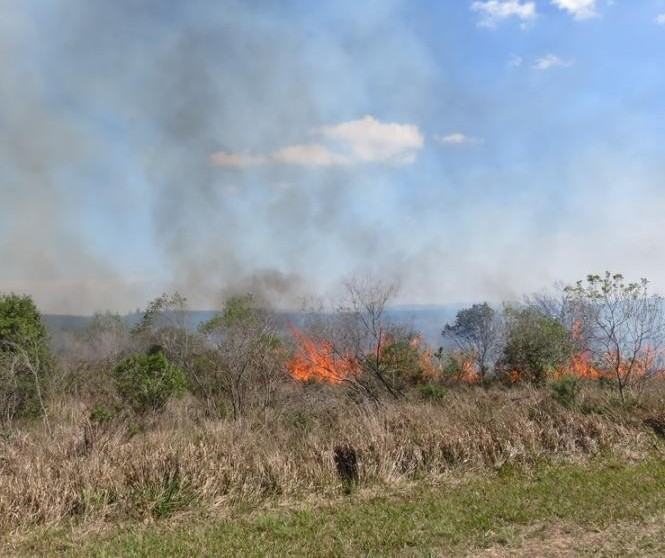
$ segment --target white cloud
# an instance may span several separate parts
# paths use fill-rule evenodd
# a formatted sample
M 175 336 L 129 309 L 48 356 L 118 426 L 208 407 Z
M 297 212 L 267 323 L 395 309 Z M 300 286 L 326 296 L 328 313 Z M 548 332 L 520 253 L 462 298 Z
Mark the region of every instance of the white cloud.
M 663 14 L 659 14 L 656 18 L 656 22 L 660 25 L 665 25 L 665 13 L 661 13 Z
M 263 156 L 256 156 L 240 153 L 232 153 L 221 151 L 210 154 L 209 158 L 210 162 L 213 166 L 234 167 L 240 168 L 260 165 L 268 162 L 267 158 Z
M 465 145 L 480 144 L 484 142 L 483 138 L 471 137 L 459 132 L 455 132 L 444 136 L 438 135 L 434 135 L 434 140 L 445 145 L 450 145 L 454 146 Z
M 362 163 L 408 164 L 413 162 L 417 151 L 423 147 L 424 139 L 417 126 L 408 124 L 384 123 L 368 115 L 360 119 L 312 130 L 312 134 L 324 141 L 284 146 L 266 155 L 253 155 L 242 153 L 217 152 L 210 155 L 211 165 L 231 168 L 240 168 L 270 164 L 318 166 L 348 165 Z
M 532 66 L 533 69 L 540 70 L 546 70 L 555 67 L 567 67 L 573 64 L 573 60 L 564 60 L 557 56 L 552 54 L 550 54 L 543 57 L 537 59 Z
M 597 0 L 552 0 L 552 4 L 556 5 L 560 9 L 568 12 L 575 17 L 574 18 L 579 20 L 597 17 L 596 4 Z
M 410 162 L 416 150 L 422 148 L 424 141 L 423 136 L 415 125 L 391 123 L 383 123 L 368 115 L 361 119 L 323 128 L 319 131 L 323 137 L 340 142 L 351 152 L 351 159 L 357 162 L 386 162 L 391 163 Z
M 480 15 L 479 25 L 487 27 L 494 27 L 498 21 L 512 17 L 516 17 L 524 22 L 530 21 L 536 17 L 536 7 L 535 2 L 530 1 L 526 2 L 522 2 L 518 0 L 489 0 L 484 2 L 478 1 L 474 2 L 471 6 L 471 10 L 476 12 Z
M 318 144 L 301 144 L 284 147 L 274 152 L 269 156 L 270 160 L 277 163 L 313 166 L 327 166 L 344 164 L 348 161 L 343 157 L 332 152 L 325 146 Z

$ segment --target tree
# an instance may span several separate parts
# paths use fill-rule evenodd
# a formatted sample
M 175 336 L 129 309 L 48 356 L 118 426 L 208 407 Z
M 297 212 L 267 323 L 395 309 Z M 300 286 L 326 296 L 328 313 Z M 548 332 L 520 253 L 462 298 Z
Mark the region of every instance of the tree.
M 146 349 L 151 345 L 157 345 L 163 348 L 169 358 L 182 367 L 187 366 L 192 346 L 192 336 L 187 325 L 188 309 L 187 299 L 178 292 L 170 294 L 165 293 L 150 302 L 143 314 L 141 321 L 133 328 L 132 333 L 144 342 Z
M 544 383 L 554 371 L 567 365 L 573 352 L 573 343 L 570 332 L 560 321 L 546 313 L 538 307 L 529 306 L 520 308 L 507 307 L 505 311 L 507 323 L 506 341 L 500 363 L 505 372 L 516 374 L 521 379 L 526 379 L 535 383 Z
M 254 407 L 266 407 L 272 402 L 278 379 L 285 376 L 283 352 L 280 339 L 276 333 L 271 312 L 258 306 L 252 295 L 231 297 L 227 300 L 222 311 L 199 326 L 199 330 L 206 338 L 213 350 L 209 357 L 208 378 L 198 378 L 199 384 L 210 397 L 219 389 L 228 396 L 230 400 L 234 419 L 238 419 Z
M 48 345 L 49 337 L 47 329 L 38 310 L 31 297 L 12 294 L 1 294 L 0 299 L 0 409 L 4 420 L 11 421 L 14 417 L 42 415 L 48 429 L 48 420 L 44 399 L 44 389 L 46 377 L 51 361 Z
M 604 276 L 588 275 L 586 279 L 566 288 L 567 297 L 576 318 L 584 332 L 586 349 L 590 351 L 597 366 L 610 374 L 616 382 L 623 403 L 625 400 L 625 391 L 637 377 L 644 377 L 655 364 L 655 356 L 663 343 L 663 302 L 662 297 L 648 293 L 648 281 L 643 278 L 636 282 L 626 282 L 621 274 L 606 272 Z
M 447 324 L 442 332 L 443 338 L 450 338 L 464 354 L 470 354 L 477 365 L 481 383 L 483 383 L 487 374 L 500 354 L 503 338 L 503 325 L 499 314 L 485 302 L 459 311 L 453 325 Z

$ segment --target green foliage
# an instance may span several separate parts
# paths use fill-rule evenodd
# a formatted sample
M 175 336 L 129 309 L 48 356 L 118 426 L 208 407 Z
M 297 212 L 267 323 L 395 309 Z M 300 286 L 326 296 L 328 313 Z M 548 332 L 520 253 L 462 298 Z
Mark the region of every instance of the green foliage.
M 15 345 L 26 350 L 33 350 L 35 345 L 43 356 L 48 352 L 48 331 L 42 320 L 41 315 L 31 297 L 27 295 L 0 294 L 0 345 L 3 351 L 16 351 L 16 347 L 10 345 Z
M 538 308 L 534 307 L 527 307 L 518 309 L 507 308 L 506 312 L 508 319 L 508 331 L 501 364 L 505 372 L 514 372 L 519 374 L 521 378 L 537 383 L 544 383 L 552 372 L 566 365 L 569 361 L 574 349 L 573 343 L 569 330 L 558 320 L 548 315 Z
M 187 310 L 187 299 L 177 292 L 170 294 L 165 293 L 153 300 L 148 304 L 141 320 L 134 329 L 134 333 L 141 333 L 158 330 L 164 328 L 179 327 L 183 325 L 183 321 L 184 315 Z
M 131 355 L 119 363 L 114 369 L 114 375 L 118 392 L 125 402 L 129 404 L 135 412 L 141 413 L 151 410 L 158 410 L 164 407 L 170 397 L 181 394 L 186 384 L 186 378 L 181 369 L 169 361 L 160 350 L 152 354 L 137 354 Z
M 109 422 L 113 416 L 113 412 L 105 406 L 100 405 L 96 405 L 91 412 L 89 416 L 90 421 L 94 423 L 101 424 Z
M 419 387 L 419 391 L 422 397 L 425 399 L 433 401 L 442 401 L 446 399 L 448 394 L 448 390 L 444 386 L 437 384 L 428 383 L 423 385 Z
M 570 376 L 566 376 L 554 381 L 551 384 L 552 395 L 560 404 L 569 409 L 575 408 L 577 406 L 580 389 L 580 383 L 578 379 Z
M 31 297 L 12 294 L 0 294 L 0 411 L 3 420 L 23 416 L 34 416 L 43 412 L 42 392 L 46 390 L 46 378 L 51 362 L 48 346 L 49 337 L 47 329 L 38 310 Z

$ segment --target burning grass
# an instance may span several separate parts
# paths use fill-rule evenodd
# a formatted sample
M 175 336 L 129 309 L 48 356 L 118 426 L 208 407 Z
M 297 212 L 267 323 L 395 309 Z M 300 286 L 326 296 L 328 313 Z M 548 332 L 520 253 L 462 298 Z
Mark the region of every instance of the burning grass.
M 299 346 L 295 354 L 288 364 L 289 372 L 293 378 L 303 382 L 316 381 L 333 384 L 340 384 L 359 375 L 360 371 L 355 358 L 349 354 L 339 354 L 330 341 L 324 340 L 315 341 L 296 328 L 292 328 L 292 336 Z
M 52 411 L 52 437 L 34 424 L 8 432 L 0 442 L 0 527 L 5 533 L 37 525 L 56 525 L 72 520 L 81 523 L 132 518 L 159 518 L 190 509 L 220 510 L 240 504 L 255 504 L 266 500 L 299 498 L 313 494 L 324 498 L 339 494 L 344 487 L 336 471 L 334 448 L 344 445 L 358 453 L 358 486 L 395 485 L 418 478 L 437 478 L 451 470 L 497 470 L 511 464 L 528 467 L 546 460 L 576 461 L 604 453 L 636 459 L 646 455 L 659 443 L 653 431 L 640 419 L 650 405 L 663 404 L 654 391 L 653 402 L 632 410 L 610 411 L 606 393 L 589 388 L 585 396 L 587 410 L 567 410 L 552 399 L 547 390 L 530 387 L 484 390 L 471 387 L 450 392 L 444 403 L 433 404 L 421 401 L 387 403 L 380 406 L 354 403 L 335 386 L 297 384 L 290 404 L 239 421 L 207 420 L 191 398 L 175 403 L 161 415 L 146 418 L 140 426 L 123 421 L 91 426 L 85 407 L 69 402 Z

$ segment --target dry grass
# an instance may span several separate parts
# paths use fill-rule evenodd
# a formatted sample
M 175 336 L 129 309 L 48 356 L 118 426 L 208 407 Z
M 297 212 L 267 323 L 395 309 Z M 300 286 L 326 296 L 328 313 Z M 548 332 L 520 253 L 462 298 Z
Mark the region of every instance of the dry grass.
M 578 460 L 604 452 L 637 460 L 654 448 L 656 436 L 640 419 L 643 407 L 634 412 L 593 413 L 567 410 L 552 400 L 548 391 L 526 387 L 512 390 L 454 390 L 443 403 L 391 403 L 378 408 L 354 404 L 329 389 L 305 387 L 296 404 L 237 422 L 203 419 L 193 398 L 179 401 L 160 416 L 144 420 L 139 430 L 125 419 L 106 426 L 91 426 L 85 405 L 66 402 L 51 406 L 52 437 L 34 424 L 8 432 L 0 442 L 0 532 L 16 532 L 35 525 L 57 525 L 66 521 L 91 522 L 132 518 L 163 517 L 184 509 L 219 509 L 233 505 L 315 494 L 323 497 L 339 493 L 342 485 L 336 474 L 333 453 L 337 444 L 348 444 L 358 451 L 360 484 L 368 486 L 436 476 L 456 467 L 469 470 L 498 469 L 515 464 L 527 466 L 546 460 Z M 607 395 L 589 393 L 586 401 L 600 408 Z
M 665 516 L 664 512 L 644 522 L 617 522 L 606 528 L 593 530 L 569 523 L 562 522 L 534 524 L 522 529 L 512 544 L 495 545 L 483 550 L 475 549 L 468 555 L 479 558 L 512 558 L 537 556 L 543 558 L 579 558 L 587 556 L 658 558 L 662 557 L 665 550 L 665 531 L 662 527 Z

